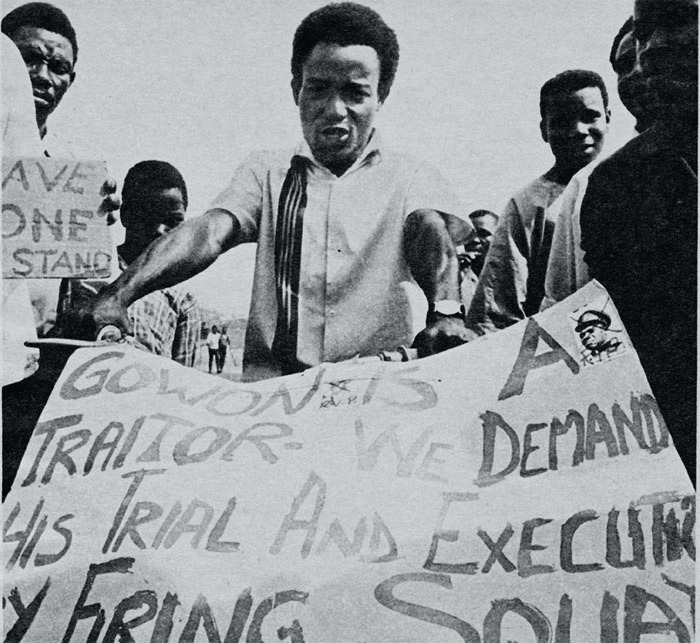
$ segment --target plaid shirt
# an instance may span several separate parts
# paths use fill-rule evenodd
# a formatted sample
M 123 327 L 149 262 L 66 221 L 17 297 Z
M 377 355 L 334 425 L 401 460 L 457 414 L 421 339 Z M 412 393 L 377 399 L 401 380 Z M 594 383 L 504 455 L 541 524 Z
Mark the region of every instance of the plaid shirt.
M 170 358 L 186 366 L 193 367 L 196 361 L 201 325 L 201 317 L 197 303 L 193 295 L 180 285 L 152 292 L 133 303 L 128 309 L 128 316 L 133 326 L 135 339 L 151 352 Z M 109 281 L 93 279 L 82 280 L 76 279 L 63 279 L 60 286 L 58 308 L 58 317 L 64 311 L 81 305 L 95 297 Z M 122 271 L 126 268 L 125 262 L 119 256 L 119 266 Z

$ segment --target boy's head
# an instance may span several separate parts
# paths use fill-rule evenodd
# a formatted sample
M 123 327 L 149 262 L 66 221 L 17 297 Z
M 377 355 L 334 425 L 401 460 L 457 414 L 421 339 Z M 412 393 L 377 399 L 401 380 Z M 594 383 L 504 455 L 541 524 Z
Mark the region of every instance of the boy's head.
M 569 70 L 559 74 L 546 82 L 542 87 L 540 93 L 540 109 L 541 117 L 540 128 L 543 140 L 549 144 L 558 166 L 569 171 L 577 171 L 595 159 L 602 149 L 610 118 L 610 112 L 608 108 L 608 93 L 602 78 L 595 72 L 584 70 Z
M 170 164 L 162 161 L 149 160 L 138 163 L 130 169 L 124 181 L 122 192 L 121 221 L 126 230 L 126 245 L 136 244 L 144 248 L 157 238 L 183 222 L 188 202 L 186 184 L 180 172 Z

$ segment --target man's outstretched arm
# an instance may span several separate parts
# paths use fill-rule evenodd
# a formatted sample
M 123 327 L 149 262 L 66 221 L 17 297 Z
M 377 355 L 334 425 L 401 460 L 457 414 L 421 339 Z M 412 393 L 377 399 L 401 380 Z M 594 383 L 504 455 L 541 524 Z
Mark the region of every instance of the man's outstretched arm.
M 140 255 L 116 281 L 103 289 L 95 301 L 91 311 L 77 311 L 82 317 L 86 316 L 91 319 L 88 325 L 81 321 L 83 333 L 87 327 L 96 334 L 107 325 L 117 326 L 124 334 L 131 330 L 126 311 L 130 304 L 153 291 L 174 285 L 192 277 L 211 265 L 220 254 L 240 243 L 240 225 L 237 219 L 225 210 L 214 209 L 197 218 L 187 221 L 153 243 Z
M 460 302 L 459 279 L 459 267 L 455 247 L 443 217 L 437 210 L 415 210 L 408 216 L 404 225 L 404 252 L 414 278 L 423 291 L 431 307 L 435 302 L 448 301 Z M 446 317 L 430 315 L 425 329 L 415 337 L 414 347 L 418 349 L 420 357 L 437 353 L 462 344 L 474 337 L 465 327 L 463 317 Z

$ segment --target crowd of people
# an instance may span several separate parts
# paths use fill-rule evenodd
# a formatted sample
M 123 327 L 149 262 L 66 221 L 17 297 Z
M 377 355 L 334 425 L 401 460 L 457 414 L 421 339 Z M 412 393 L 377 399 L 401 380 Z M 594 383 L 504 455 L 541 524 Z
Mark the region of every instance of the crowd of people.
M 467 216 L 450 186 L 434 167 L 385 146 L 374 119 L 388 98 L 399 63 L 399 45 L 395 33 L 373 9 L 350 2 L 326 5 L 305 17 L 294 34 L 292 58 L 292 97 L 298 109 L 304 138 L 294 150 L 253 151 L 205 213 L 184 222 L 188 191 L 178 171 L 167 163 L 147 161 L 134 166 L 124 182 L 120 205 L 112 180 L 104 185 L 106 211 L 119 209 L 127 234 L 119 253 L 120 277 L 107 284 L 73 280 L 62 283 L 56 336 L 92 339 L 108 325 L 136 338 L 152 351 L 192 366 L 200 324 L 194 299 L 177 285 L 209 267 L 219 255 L 244 242 L 258 243 L 243 363 L 243 378 L 250 381 L 295 373 L 315 365 L 412 345 L 423 358 L 507 327 L 568 296 L 593 278 L 601 282 L 611 295 L 635 347 L 688 472 L 695 479 L 697 272 L 697 0 L 634 0 L 633 13 L 612 42 L 610 57 L 622 102 L 635 118 L 639 135 L 605 160 L 600 161 L 610 120 L 608 88 L 596 71 L 566 69 L 541 86 L 539 131 L 555 160 L 551 168 L 512 195 L 502 213 L 479 209 Z M 2 31 L 21 53 L 32 85 L 41 154 L 54 154 L 46 121 L 73 82 L 78 51 L 76 35 L 64 13 L 46 3 L 30 3 L 11 12 L 2 20 Z M 209 371 L 222 371 L 221 334 L 214 327 L 208 337 Z M 605 327 L 606 319 L 581 318 L 577 330 L 588 339 Z M 421 290 L 429 308 L 423 325 L 415 327 L 416 305 L 409 289 Z

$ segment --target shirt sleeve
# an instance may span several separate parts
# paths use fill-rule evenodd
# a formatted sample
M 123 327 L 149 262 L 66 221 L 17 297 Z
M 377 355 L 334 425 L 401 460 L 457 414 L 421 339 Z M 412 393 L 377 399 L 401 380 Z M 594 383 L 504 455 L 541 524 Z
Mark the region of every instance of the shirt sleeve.
M 181 302 L 179 308 L 172 347 L 172 359 L 185 366 L 192 367 L 196 364 L 201 328 L 201 315 L 196 301 L 190 293 L 186 293 Z
M 466 212 L 460 200 L 448 182 L 437 169 L 422 161 L 416 170 L 406 197 L 405 215 L 407 216 L 416 210 L 429 209 L 440 212 L 443 216 L 455 245 L 464 243 L 473 229 Z
M 528 242 L 522 219 L 516 203 L 512 198 L 508 203 L 495 231 L 467 317 L 466 324 L 468 328 L 481 335 L 508 327 L 526 317 L 524 307 L 527 296 L 528 270 Z
M 212 203 L 209 210 L 218 209 L 227 211 L 237 219 L 241 227 L 241 242 L 253 242 L 257 241 L 263 202 L 263 192 L 264 178 L 268 171 L 265 155 L 259 153 L 253 153 L 237 168 L 229 184 Z

